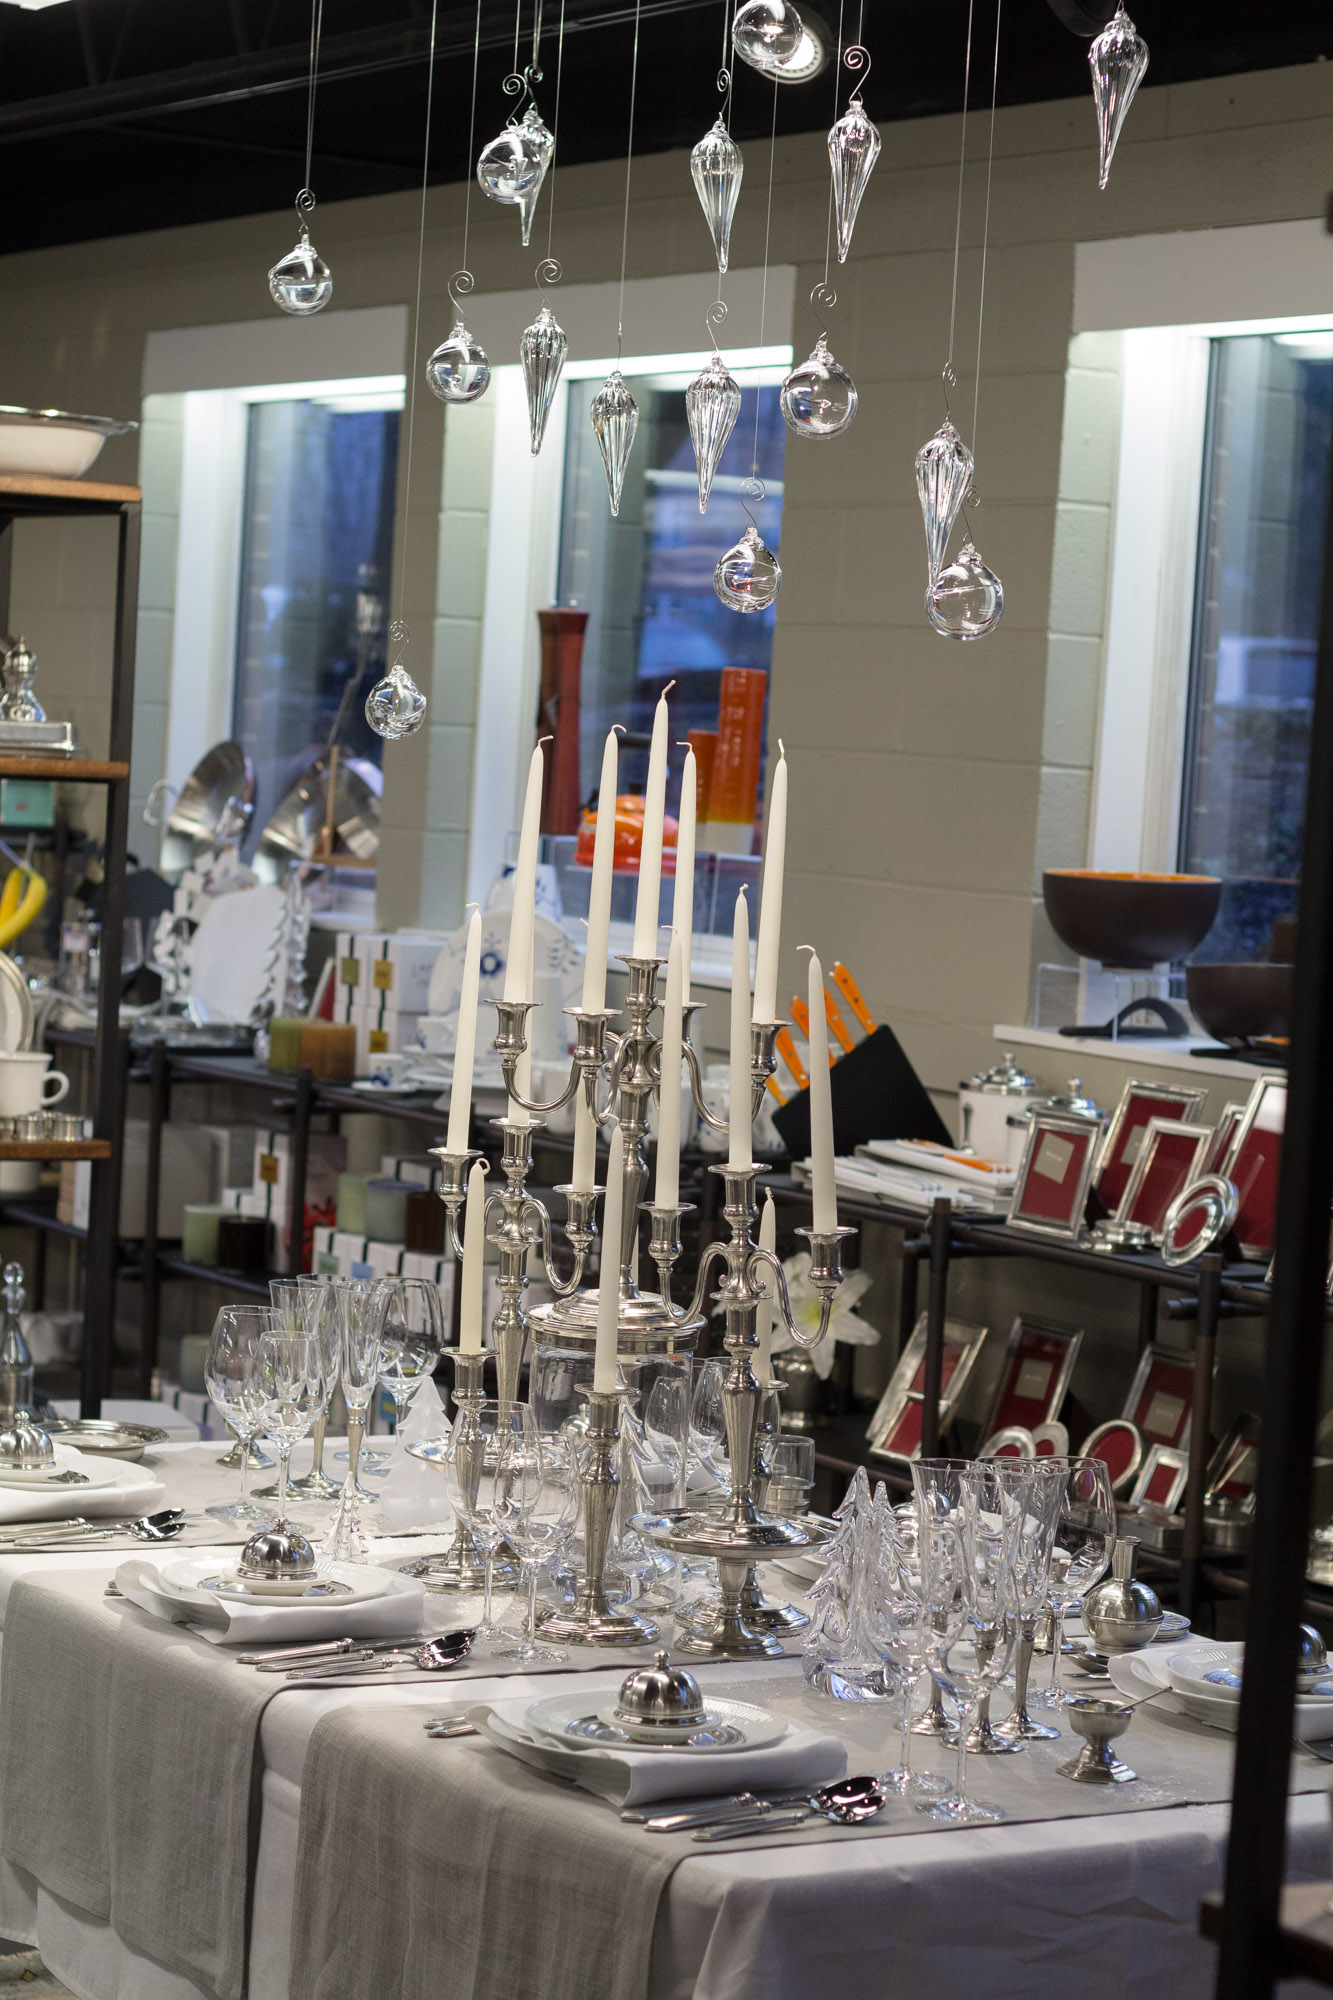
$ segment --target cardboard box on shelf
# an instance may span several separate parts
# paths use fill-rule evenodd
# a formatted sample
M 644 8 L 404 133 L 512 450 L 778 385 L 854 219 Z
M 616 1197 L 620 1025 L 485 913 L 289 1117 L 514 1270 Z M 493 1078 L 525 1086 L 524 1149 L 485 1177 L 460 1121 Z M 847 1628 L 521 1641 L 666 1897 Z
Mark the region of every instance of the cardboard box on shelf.
M 261 1128 L 254 1133 L 251 1186 L 253 1191 L 266 1193 L 270 1200 L 269 1213 L 288 1200 L 290 1159 L 290 1135 L 284 1131 Z M 328 1201 L 336 1202 L 338 1174 L 345 1170 L 347 1146 L 342 1134 L 310 1133 L 308 1139 L 305 1194 L 307 1203 L 318 1206 Z
M 359 997 L 359 1004 L 382 1015 L 387 1010 L 417 1014 L 427 1011 L 431 978 L 446 937 L 427 933 L 397 933 L 364 939 L 365 989 Z

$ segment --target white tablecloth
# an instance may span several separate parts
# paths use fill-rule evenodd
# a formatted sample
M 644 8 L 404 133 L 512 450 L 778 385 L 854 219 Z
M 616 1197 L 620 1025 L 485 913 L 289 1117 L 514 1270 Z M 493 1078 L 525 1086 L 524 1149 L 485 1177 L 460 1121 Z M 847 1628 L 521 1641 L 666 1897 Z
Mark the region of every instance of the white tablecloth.
M 1229 1812 L 1220 1806 L 1193 1806 L 1119 1816 L 925 1833 L 869 1842 L 702 1854 L 678 1867 L 659 1912 L 651 2000 L 808 2000 L 813 1991 L 848 1999 L 1028 2000 L 1039 1991 L 1075 1985 L 1088 2000 L 1209 2000 L 1215 1975 L 1215 1952 L 1197 1936 L 1198 1900 L 1219 1883 Z M 264 1711 L 260 1740 L 264 1768 L 260 1838 L 251 1934 L 250 2000 L 286 2000 L 288 1943 L 304 1756 L 312 1727 L 332 1707 L 347 1704 L 412 1706 L 426 1714 L 456 1698 L 441 1685 L 285 1692 Z M 0 1935 L 37 1946 L 53 1972 L 84 2000 L 208 2000 L 197 1986 L 128 1951 L 108 1925 L 56 1899 L 28 1876 L 0 1861 Z M 1288 1877 L 1312 1879 L 1327 1872 L 1329 1807 L 1322 1794 L 1291 1801 Z M 120 1556 L 0 1558 L 0 1625 L 11 1581 L 32 1566 L 114 1570 Z M 551 1691 L 555 1676 L 468 1681 L 469 1703 Z

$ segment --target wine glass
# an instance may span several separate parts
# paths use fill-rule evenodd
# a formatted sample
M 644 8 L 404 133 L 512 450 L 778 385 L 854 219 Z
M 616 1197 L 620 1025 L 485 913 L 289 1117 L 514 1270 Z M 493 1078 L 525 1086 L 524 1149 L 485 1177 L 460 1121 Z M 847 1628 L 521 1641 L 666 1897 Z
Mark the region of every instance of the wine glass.
M 1066 1610 L 1077 1605 L 1107 1571 L 1118 1529 L 1109 1467 L 1096 1458 L 1071 1458 L 1059 1461 L 1064 1475 L 1059 1484 L 1059 1509 L 1050 1568 L 1049 1597 L 1054 1609 L 1050 1684 L 1029 1698 L 1033 1706 L 1062 1707 L 1070 1697 L 1058 1683 Z
M 277 1527 L 285 1527 L 288 1469 L 294 1442 L 307 1435 L 326 1397 L 322 1350 L 318 1335 L 284 1328 L 263 1333 L 257 1346 L 256 1377 L 262 1401 L 261 1429 L 274 1444 L 279 1459 Z
M 349 1468 L 345 1490 L 360 1499 L 377 1501 L 378 1496 L 360 1484 L 358 1474 L 368 1408 L 380 1371 L 380 1311 L 378 1293 L 381 1280 L 341 1287 L 340 1368 L 343 1393 L 348 1412 Z
M 379 1381 L 393 1400 L 396 1437 L 424 1380 L 432 1374 L 444 1345 L 445 1333 L 443 1313 L 438 1288 L 433 1282 L 412 1278 L 384 1279 L 378 1289 L 380 1354 Z
M 697 1460 L 722 1488 L 729 1490 L 731 1474 L 727 1454 L 722 1390 L 731 1366 L 729 1357 L 715 1356 L 706 1360 L 695 1385 L 690 1415 L 690 1447 Z
M 495 1557 L 506 1530 L 497 1508 L 504 1504 L 504 1488 L 498 1470 L 508 1434 L 535 1434 L 535 1423 L 529 1406 L 486 1399 L 465 1400 L 455 1422 L 445 1462 L 446 1481 L 450 1502 L 482 1554 L 484 1565 L 483 1612 L 475 1631 L 480 1639 L 495 1639 L 498 1630 L 492 1618 L 492 1605 Z
M 567 1437 L 526 1426 L 506 1433 L 497 1445 L 497 1476 L 503 1496 L 496 1506 L 505 1538 L 520 1559 L 520 1588 L 526 1586 L 526 1625 L 521 1639 L 507 1640 L 495 1650 L 525 1663 L 559 1664 L 569 1657 L 565 1651 L 539 1645 L 536 1640 L 536 1598 L 538 1573 L 547 1562 L 560 1557 L 572 1537 L 578 1513 L 579 1488 L 575 1476 L 573 1445 Z
M 866 1635 L 875 1654 L 883 1665 L 901 1670 L 907 1679 L 900 1719 L 900 1756 L 898 1768 L 879 1781 L 901 1795 L 936 1797 L 947 1789 L 945 1782 L 934 1774 L 916 1772 L 912 1765 L 913 1731 L 911 1723 L 912 1695 L 925 1667 L 931 1644 L 931 1629 L 918 1554 L 918 1534 L 915 1513 L 905 1508 L 882 1530 L 879 1557 L 867 1584 L 864 1612 Z
M 320 1341 L 325 1389 L 324 1402 L 314 1421 L 311 1472 L 290 1482 L 290 1490 L 312 1500 L 336 1500 L 340 1489 L 338 1483 L 323 1471 L 323 1454 L 330 1405 L 339 1382 L 341 1361 L 341 1288 L 356 1281 L 324 1273 L 300 1275 L 294 1282 L 302 1302 L 303 1316 L 299 1323 Z M 270 1280 L 270 1294 L 275 1304 L 287 1305 L 293 1280 Z
M 205 1379 L 209 1397 L 237 1436 L 242 1486 L 237 1501 L 209 1506 L 205 1511 L 211 1516 L 228 1521 L 266 1523 L 270 1517 L 249 1499 L 248 1487 L 251 1464 L 250 1442 L 260 1427 L 264 1412 L 264 1397 L 256 1373 L 259 1342 L 272 1326 L 270 1308 L 251 1305 L 224 1305 L 217 1314 L 205 1363 Z
M 1061 1732 L 1032 1718 L 1027 1712 L 1028 1686 L 1036 1624 L 1049 1596 L 1052 1553 L 1067 1480 L 1066 1460 L 1043 1457 L 1034 1461 L 993 1460 L 992 1473 L 999 1483 L 1020 1497 L 1021 1515 L 1017 1528 L 1014 1571 L 1018 1634 L 1013 1712 L 994 1731 L 995 1736 L 1005 1742 L 1055 1739 Z

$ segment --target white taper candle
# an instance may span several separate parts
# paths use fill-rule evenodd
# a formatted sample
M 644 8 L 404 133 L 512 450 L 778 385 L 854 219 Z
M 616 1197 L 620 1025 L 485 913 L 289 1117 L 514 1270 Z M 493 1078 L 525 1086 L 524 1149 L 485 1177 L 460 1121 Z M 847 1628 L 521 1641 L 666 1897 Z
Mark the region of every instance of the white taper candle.
M 730 1027 L 729 1144 L 728 1164 L 732 1167 L 749 1167 L 752 1163 L 750 964 L 748 910 L 744 887 L 737 892 L 734 917 Z
M 675 1207 L 679 1200 L 679 1182 L 681 1118 L 683 948 L 680 933 L 672 929 L 662 1029 L 655 1200 L 658 1207 Z
M 468 927 L 450 1091 L 446 1150 L 452 1154 L 463 1154 L 468 1146 L 477 1018 L 481 937 L 480 911 L 474 909 Z
M 481 1353 L 483 1345 L 484 1259 L 486 1190 L 484 1162 L 474 1161 L 469 1174 L 465 1210 L 460 1309 L 460 1352 L 472 1354 Z
M 538 859 L 544 758 L 543 745 L 540 741 L 534 748 L 530 762 L 520 834 L 519 850 L 513 883 L 513 901 L 503 997 L 508 1001 L 532 997 L 522 989 L 530 966 L 535 914 L 535 882 Z
M 822 967 L 818 955 L 811 952 L 808 979 L 809 1032 L 809 1094 L 813 1227 L 818 1232 L 837 1228 L 836 1194 L 828 1035 Z
M 776 1281 L 772 1271 L 765 1271 L 763 1280 L 766 1295 L 757 1308 L 756 1327 L 758 1343 L 755 1358 L 755 1372 L 761 1384 L 766 1387 L 772 1376 L 772 1337 L 776 1313 Z M 760 1221 L 758 1243 L 760 1248 L 772 1252 L 776 1250 L 776 1211 L 771 1191 L 766 1191 Z
M 585 969 L 581 1006 L 586 1013 L 604 1009 L 613 877 L 618 761 L 618 743 L 614 729 L 606 737 L 600 778 L 587 929 Z
M 787 814 L 787 768 L 781 742 L 779 759 L 773 776 L 766 817 L 765 854 L 757 938 L 753 1020 L 767 1024 L 778 1019 L 776 1000 L 784 878 Z
M 697 809 L 697 765 L 693 750 L 689 748 L 684 761 L 678 824 L 672 918 L 672 927 L 680 938 L 682 949 L 682 1005 L 690 1002 L 691 964 Z
M 667 741 L 668 711 L 665 691 L 655 709 L 646 793 L 633 941 L 633 957 L 655 958 L 657 954 L 661 884 L 661 868 L 667 768 Z

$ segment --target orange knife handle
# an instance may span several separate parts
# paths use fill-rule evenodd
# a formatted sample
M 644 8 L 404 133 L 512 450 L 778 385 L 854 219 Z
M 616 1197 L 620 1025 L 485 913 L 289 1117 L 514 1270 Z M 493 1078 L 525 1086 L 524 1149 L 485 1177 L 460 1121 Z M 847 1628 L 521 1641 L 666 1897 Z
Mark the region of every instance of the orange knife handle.
M 781 1028 L 776 1038 L 776 1047 L 797 1083 L 801 1090 L 809 1089 L 809 1076 L 797 1053 L 795 1045 L 788 1029 Z
M 832 995 L 826 986 L 824 993 L 825 1010 L 827 1026 L 845 1053 L 851 1052 L 854 1046 L 853 1037 L 848 1029 Z
M 793 1020 L 808 1043 L 810 1032 L 810 1023 L 809 1010 L 807 1001 L 796 996 L 792 1001 L 791 1012 Z
M 835 962 L 831 971 L 831 977 L 856 1018 L 868 1034 L 874 1032 L 875 1023 L 866 1006 L 858 986 L 847 968 L 840 962 Z

